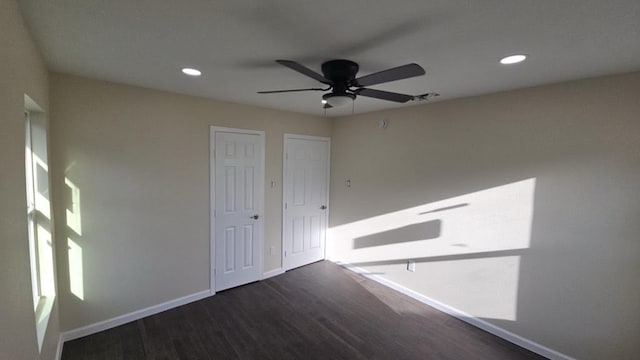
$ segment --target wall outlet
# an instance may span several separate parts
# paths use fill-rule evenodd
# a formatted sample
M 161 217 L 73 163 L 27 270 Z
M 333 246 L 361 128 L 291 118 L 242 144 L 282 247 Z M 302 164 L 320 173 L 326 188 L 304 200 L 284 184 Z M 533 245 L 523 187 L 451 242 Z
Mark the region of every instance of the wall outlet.
M 414 272 L 415 272 L 415 261 L 411 260 L 410 259 L 407 263 L 407 271 Z

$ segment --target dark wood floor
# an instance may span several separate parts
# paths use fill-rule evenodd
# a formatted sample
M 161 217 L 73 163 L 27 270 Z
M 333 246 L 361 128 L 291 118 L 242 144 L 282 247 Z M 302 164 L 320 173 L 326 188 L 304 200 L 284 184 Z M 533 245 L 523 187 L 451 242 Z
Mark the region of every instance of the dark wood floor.
M 318 262 L 267 280 L 221 292 L 212 297 L 89 336 L 64 343 L 62 360 L 125 359 L 393 359 L 540 359 L 544 358 L 476 328 L 372 281 L 329 262 Z

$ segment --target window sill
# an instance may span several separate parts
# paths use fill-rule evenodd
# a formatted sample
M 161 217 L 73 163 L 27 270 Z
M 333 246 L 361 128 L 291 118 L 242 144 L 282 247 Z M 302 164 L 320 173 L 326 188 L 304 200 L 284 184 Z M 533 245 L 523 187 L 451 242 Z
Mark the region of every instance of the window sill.
M 55 296 L 42 296 L 38 304 L 35 314 L 38 345 L 39 352 L 41 351 L 44 338 L 55 299 Z

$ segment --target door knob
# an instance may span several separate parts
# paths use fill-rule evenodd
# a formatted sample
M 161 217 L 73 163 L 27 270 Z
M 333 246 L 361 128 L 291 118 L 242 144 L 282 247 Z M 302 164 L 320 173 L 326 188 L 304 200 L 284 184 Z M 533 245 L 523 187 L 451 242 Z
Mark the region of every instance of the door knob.
M 254 215 L 249 218 L 256 220 L 259 218 L 259 215 L 257 214 Z
M 320 208 L 320 209 L 324 210 L 328 207 L 326 205 L 322 205 Z

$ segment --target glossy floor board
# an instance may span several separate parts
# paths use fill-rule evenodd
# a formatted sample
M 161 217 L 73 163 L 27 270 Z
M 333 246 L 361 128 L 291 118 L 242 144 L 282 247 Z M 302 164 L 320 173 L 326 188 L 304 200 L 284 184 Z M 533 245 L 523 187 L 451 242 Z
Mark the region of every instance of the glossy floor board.
M 62 360 L 125 359 L 381 359 L 545 359 L 537 355 L 443 313 L 332 263 L 323 261 L 290 271 L 277 277 L 221 292 L 211 297 L 102 332 L 64 343 Z

